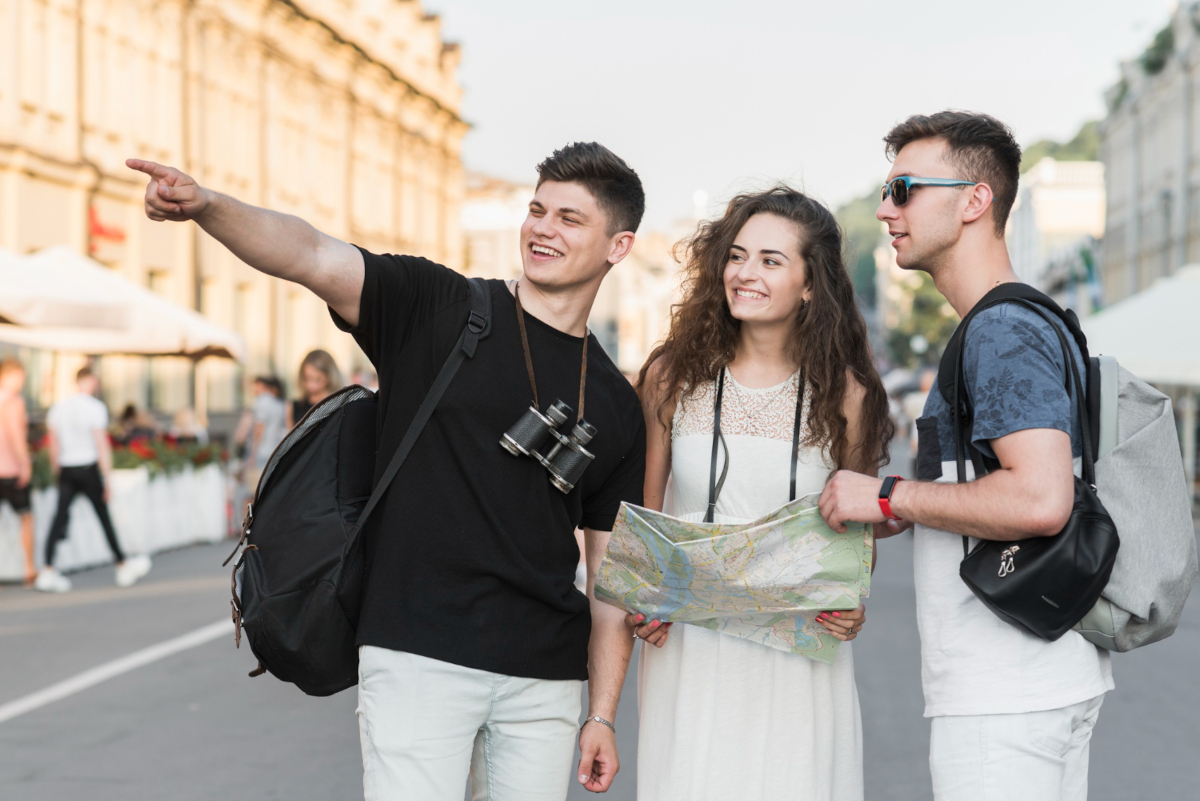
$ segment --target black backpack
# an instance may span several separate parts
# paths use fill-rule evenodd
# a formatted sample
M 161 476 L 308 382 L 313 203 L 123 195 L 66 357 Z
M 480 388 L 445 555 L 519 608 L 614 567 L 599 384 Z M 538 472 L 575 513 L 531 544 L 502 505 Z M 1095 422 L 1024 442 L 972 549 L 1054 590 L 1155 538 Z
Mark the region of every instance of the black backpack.
M 478 341 L 489 334 L 491 319 L 490 296 L 483 279 L 470 280 L 471 311 L 464 329 L 417 412 L 389 464 L 372 491 L 377 442 L 377 394 L 360 386 L 345 387 L 314 406 L 276 448 L 266 465 L 243 523 L 242 553 L 232 572 L 232 605 L 236 645 L 240 646 L 242 628 L 259 665 L 249 676 L 268 672 L 314 696 L 328 696 L 357 684 L 358 655 L 355 640 L 365 574 L 364 537 L 357 536 L 398 471 L 463 360 L 474 356 Z

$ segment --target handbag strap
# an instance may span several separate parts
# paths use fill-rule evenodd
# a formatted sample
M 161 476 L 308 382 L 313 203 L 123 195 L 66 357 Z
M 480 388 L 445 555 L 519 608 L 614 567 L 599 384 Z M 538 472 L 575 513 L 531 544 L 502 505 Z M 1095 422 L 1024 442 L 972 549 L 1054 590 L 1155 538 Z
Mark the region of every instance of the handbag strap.
M 1087 400 L 1075 356 L 1059 326 L 1055 325 L 1052 317 L 1038 304 L 1022 298 L 1008 297 L 994 300 L 978 306 L 970 312 L 961 325 L 960 345 L 955 363 L 953 398 L 951 403 L 956 455 L 957 479 L 959 483 L 966 483 L 965 459 L 968 448 L 963 419 L 966 415 L 966 403 L 964 369 L 963 365 L 966 348 L 966 327 L 976 314 L 991 306 L 1007 303 L 1019 304 L 1032 310 L 1044 319 L 1055 334 L 1064 357 L 1064 365 L 1068 372 L 1065 382 L 1069 398 L 1074 400 L 1079 418 L 1082 448 L 1082 471 L 1085 482 L 1095 489 L 1095 465 L 1091 439 L 1087 432 L 1091 431 Z M 968 538 L 963 535 L 964 556 L 969 554 Z M 979 478 L 980 462 L 976 460 L 972 448 L 972 459 Z
M 725 482 L 729 468 L 729 454 L 728 447 L 720 428 L 720 420 L 722 405 L 725 368 L 722 368 L 718 378 L 716 396 L 714 402 L 714 422 L 708 502 L 704 522 L 709 523 L 714 521 L 716 503 Z M 798 456 L 805 390 L 804 371 L 800 368 L 797 395 L 797 406 L 794 424 L 790 463 L 789 502 L 796 499 Z M 718 446 L 724 449 L 725 459 L 720 479 L 716 477 Z
M 455 346 L 451 351 L 417 411 L 387 468 L 376 485 L 356 523 L 350 528 L 345 551 L 349 553 L 371 513 L 380 501 L 406 459 L 445 391 L 464 360 L 474 356 L 478 342 L 491 332 L 491 298 L 483 278 L 469 279 L 471 307 L 467 322 Z

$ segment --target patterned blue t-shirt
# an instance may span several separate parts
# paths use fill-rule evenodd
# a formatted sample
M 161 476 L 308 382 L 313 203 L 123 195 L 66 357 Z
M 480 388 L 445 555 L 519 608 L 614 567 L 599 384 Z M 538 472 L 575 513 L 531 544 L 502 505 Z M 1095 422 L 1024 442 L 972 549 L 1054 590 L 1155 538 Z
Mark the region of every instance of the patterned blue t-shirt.
M 1081 455 L 1080 423 L 1077 404 L 1066 388 L 1067 370 L 1059 340 L 1047 322 L 1033 310 L 1014 303 L 1003 303 L 980 312 L 968 326 L 963 365 L 966 389 L 975 415 L 969 436 L 978 449 L 987 456 L 995 458 L 990 441 L 1021 430 L 1044 428 L 1055 429 L 1071 434 L 1073 456 Z M 941 476 L 943 462 L 956 462 L 953 421 L 950 404 L 944 400 L 935 382 L 926 402 L 922 418 L 917 421 L 919 436 L 917 475 L 922 480 L 935 480 Z M 1085 393 L 1087 375 L 1077 343 L 1064 324 L 1051 314 L 1052 323 L 1061 329 L 1076 359 Z

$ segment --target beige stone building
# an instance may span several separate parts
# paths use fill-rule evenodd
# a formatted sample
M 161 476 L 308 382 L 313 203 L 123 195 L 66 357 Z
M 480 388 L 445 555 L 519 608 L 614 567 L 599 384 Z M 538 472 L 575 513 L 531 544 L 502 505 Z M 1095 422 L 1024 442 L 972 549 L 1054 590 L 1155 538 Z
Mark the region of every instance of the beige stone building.
M 134 280 L 244 335 L 250 354 L 243 366 L 206 359 L 196 369 L 184 359 L 105 356 L 101 363 L 107 401 L 113 408 L 130 401 L 165 411 L 194 404 L 221 412 L 237 408 L 247 376 L 275 371 L 290 384 L 303 353 L 317 346 L 330 350 L 347 373 L 366 362 L 349 337 L 335 331 L 322 304 L 300 287 L 265 278 L 237 260 L 192 224 L 154 224 L 143 215 L 144 180 L 122 163 L 131 155 L 178 166 L 205 185 L 253 203 L 299 215 L 331 234 L 376 250 L 419 253 L 460 269 L 464 266 L 459 211 L 464 187 L 459 146 L 467 127 L 459 115 L 458 48 L 443 41 L 437 17 L 425 14 L 417 0 L 8 0 L 0 3 L 0 246 L 21 254 L 64 243 Z M 49 357 L 26 353 L 35 362 Z
M 1200 261 L 1200 126 L 1197 117 L 1200 107 L 1200 10 L 1194 1 L 1178 4 L 1167 26 L 1156 35 L 1142 55 L 1121 64 L 1121 80 L 1106 93 L 1110 112 L 1101 125 L 1101 159 L 1106 167 L 1107 215 L 1102 272 L 1106 304 L 1142 290 L 1159 277 L 1173 274 L 1181 265 Z
M 1006 238 L 1014 270 L 1022 280 L 1048 293 L 1066 306 L 1086 316 L 1101 302 L 1095 267 L 1095 258 L 1104 235 L 1106 206 L 1103 163 L 1094 161 L 1061 161 L 1046 156 L 1021 176 L 1016 200 L 1008 221 Z
M 510 181 L 476 172 L 467 173 L 461 220 L 464 237 L 464 271 L 466 275 L 508 279 L 519 278 L 523 269 L 520 241 L 520 229 L 527 216 L 529 204 L 535 192 L 535 184 Z

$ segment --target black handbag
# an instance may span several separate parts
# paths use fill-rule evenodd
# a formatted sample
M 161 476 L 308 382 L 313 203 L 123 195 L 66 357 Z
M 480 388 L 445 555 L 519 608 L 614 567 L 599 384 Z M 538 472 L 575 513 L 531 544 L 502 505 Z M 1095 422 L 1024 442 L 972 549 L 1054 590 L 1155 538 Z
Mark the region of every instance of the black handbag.
M 1093 445 L 1091 441 L 1088 408 L 1076 360 L 1061 330 L 1038 304 L 1022 298 L 1006 297 L 977 305 L 962 322 L 958 335 L 952 406 L 958 482 L 967 482 L 965 459 L 969 448 L 977 478 L 987 471 L 982 457 L 966 440 L 967 421 L 970 417 L 962 369 L 966 327 L 976 313 L 998 303 L 1017 303 L 1038 312 L 1057 335 L 1069 373 L 1065 387 L 1078 408 L 1082 438 L 1082 478 L 1075 477 L 1075 502 L 1066 526 L 1056 536 L 1027 538 L 1017 541 L 982 541 L 971 551 L 967 537 L 963 537 L 964 558 L 960 566 L 960 577 L 981 601 L 1001 619 L 1047 641 L 1055 641 L 1074 626 L 1094 606 L 1108 582 L 1120 546 L 1117 528 L 1097 496 Z

